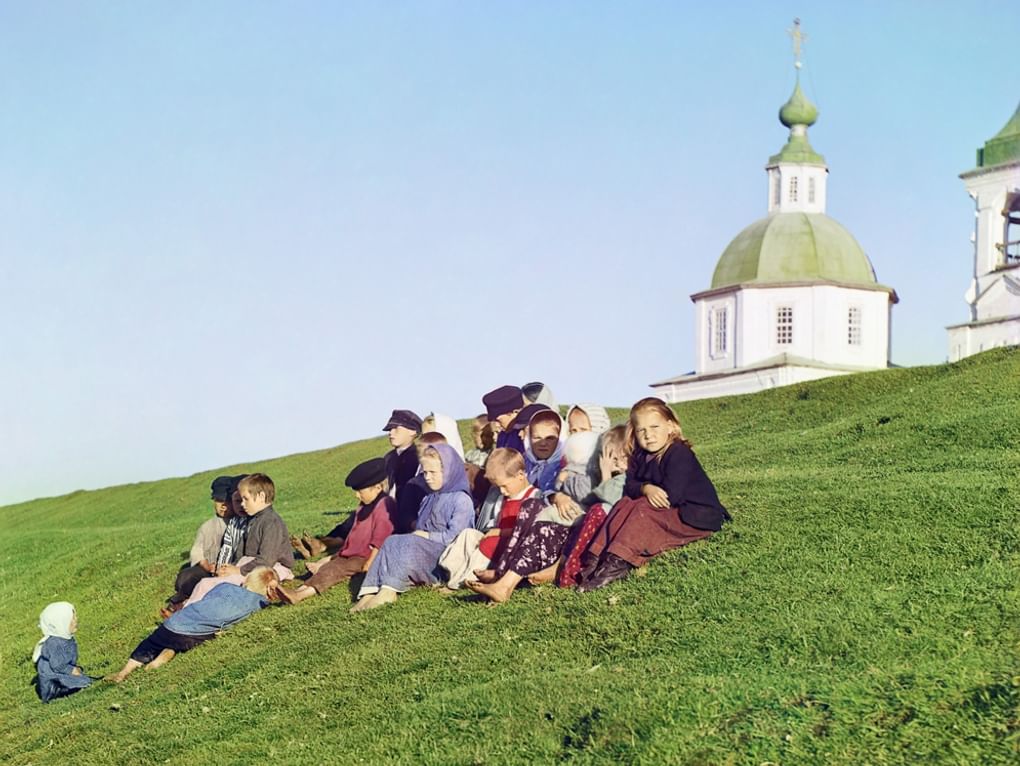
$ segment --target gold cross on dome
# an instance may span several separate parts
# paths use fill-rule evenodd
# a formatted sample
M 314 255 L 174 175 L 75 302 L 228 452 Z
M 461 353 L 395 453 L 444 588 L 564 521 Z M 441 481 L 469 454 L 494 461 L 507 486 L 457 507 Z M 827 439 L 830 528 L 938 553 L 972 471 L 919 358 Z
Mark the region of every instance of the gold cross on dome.
M 808 38 L 806 34 L 802 33 L 800 26 L 801 23 L 799 18 L 795 18 L 793 22 L 794 26 L 786 31 L 793 40 L 793 49 L 795 60 L 795 68 L 801 68 L 801 50 L 803 45 Z

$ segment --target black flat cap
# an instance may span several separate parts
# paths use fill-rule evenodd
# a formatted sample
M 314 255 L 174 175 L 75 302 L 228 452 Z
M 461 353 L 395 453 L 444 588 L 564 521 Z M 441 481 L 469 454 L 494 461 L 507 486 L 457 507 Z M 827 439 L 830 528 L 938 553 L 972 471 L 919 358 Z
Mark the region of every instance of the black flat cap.
M 551 410 L 551 408 L 546 405 L 538 403 L 533 403 L 524 407 L 516 417 L 509 427 L 510 430 L 519 430 L 525 428 L 529 423 L 532 417 L 540 411 Z
M 409 410 L 393 410 L 391 416 L 382 430 L 388 431 L 398 426 L 404 427 L 417 432 L 421 432 L 422 420 L 417 414 Z
M 221 502 L 225 502 L 229 498 L 233 490 L 232 483 L 234 478 L 230 476 L 219 476 L 211 483 L 211 499 Z
M 486 409 L 489 420 L 493 421 L 500 416 L 521 408 L 525 405 L 522 391 L 519 387 L 506 385 L 489 392 L 483 396 L 482 401 Z
M 355 467 L 348 475 L 345 480 L 345 484 L 352 489 L 361 490 L 379 483 L 387 478 L 386 463 L 383 458 L 376 458 L 364 462 Z

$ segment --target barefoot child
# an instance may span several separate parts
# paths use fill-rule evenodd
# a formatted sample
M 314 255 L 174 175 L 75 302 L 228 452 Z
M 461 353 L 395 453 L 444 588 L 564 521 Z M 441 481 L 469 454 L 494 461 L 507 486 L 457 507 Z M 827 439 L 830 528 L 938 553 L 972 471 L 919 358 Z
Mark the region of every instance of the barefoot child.
M 337 556 L 318 562 L 310 562 L 307 566 L 313 576 L 303 585 L 292 591 L 281 590 L 282 599 L 293 604 L 322 593 L 361 572 L 367 572 L 384 541 L 393 531 L 393 516 L 396 510 L 396 502 L 386 494 L 387 479 L 385 459 L 377 458 L 362 463 L 353 469 L 345 479 L 345 484 L 353 490 L 359 502 L 359 508 L 355 511 L 353 524 Z
M 275 572 L 268 567 L 256 567 L 245 577 L 243 587 L 232 583 L 219 583 L 200 602 L 186 606 L 171 616 L 135 648 L 125 666 L 117 673 L 107 677 L 109 681 L 120 683 L 132 672 L 143 665 L 150 669 L 155 669 L 167 663 L 178 653 L 187 651 L 204 642 L 216 637 L 217 633 L 237 623 L 277 599 L 279 581 Z
M 236 565 L 222 565 L 217 568 L 217 576 L 200 580 L 186 604 L 195 604 L 220 583 L 225 582 L 240 585 L 252 570 L 259 566 L 267 566 L 275 570 L 280 581 L 291 579 L 294 561 L 290 537 L 285 523 L 272 506 L 275 496 L 275 486 L 271 478 L 261 473 L 254 473 L 242 479 L 238 485 L 243 509 L 249 520 L 246 530 L 242 556 Z
M 491 527 L 466 529 L 448 546 L 440 559 L 441 566 L 449 572 L 448 587 L 455 589 L 461 588 L 466 578 L 473 578 L 488 568 L 491 560 L 503 553 L 511 536 L 522 505 L 534 497 L 538 512 L 544 505 L 536 490 L 528 481 L 523 458 L 518 451 L 506 448 L 497 448 L 492 453 L 486 465 L 485 477 L 500 494 L 500 501 L 497 505 L 496 516 Z
M 91 685 L 93 679 L 83 673 L 81 668 L 77 665 L 78 651 L 74 635 L 77 629 L 77 620 L 74 606 L 66 601 L 48 604 L 41 614 L 39 624 L 43 637 L 35 646 L 32 656 L 37 672 L 37 690 L 40 698 L 45 704 L 56 698 L 69 695 Z
M 415 531 L 409 534 L 394 534 L 386 539 L 367 573 L 353 612 L 375 608 L 395 601 L 400 593 L 415 585 L 428 585 L 440 582 L 439 558 L 446 547 L 462 531 L 470 526 L 475 516 L 463 463 L 453 448 L 446 444 L 434 444 L 424 451 L 421 460 L 423 475 L 429 491 L 421 503 Z
M 650 397 L 635 403 L 630 414 L 630 455 L 623 499 L 615 505 L 605 522 L 595 535 L 582 561 L 580 592 L 591 591 L 623 578 L 657 554 L 710 536 L 731 518 L 718 499 L 716 491 L 684 437 L 675 413 L 661 399 Z

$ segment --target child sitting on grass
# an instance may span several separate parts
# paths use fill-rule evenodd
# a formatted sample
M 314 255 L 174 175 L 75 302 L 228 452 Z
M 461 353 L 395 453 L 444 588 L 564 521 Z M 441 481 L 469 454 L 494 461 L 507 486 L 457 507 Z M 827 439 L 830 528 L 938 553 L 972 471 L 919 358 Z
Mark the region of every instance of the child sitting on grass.
M 440 565 L 449 572 L 448 587 L 455 590 L 461 587 L 466 579 L 473 576 L 476 570 L 485 570 L 492 560 L 503 553 L 511 536 L 522 505 L 529 502 L 537 503 L 536 513 L 545 505 L 537 491 L 528 481 L 523 458 L 515 449 L 497 448 L 491 454 L 486 465 L 486 478 L 500 495 L 495 518 L 491 527 L 466 529 L 448 546 L 440 559 Z
M 474 513 L 463 462 L 452 447 L 446 444 L 435 444 L 425 449 L 420 460 L 424 479 L 429 491 L 421 503 L 414 533 L 393 534 L 386 539 L 367 573 L 359 594 L 359 599 L 351 611 L 357 612 L 386 605 L 397 600 L 398 595 L 414 585 L 429 585 L 441 582 L 438 561 L 445 548 L 462 531 L 472 525 Z
M 227 582 L 240 585 L 251 571 L 258 566 L 272 567 L 281 581 L 292 579 L 294 561 L 290 537 L 286 524 L 273 508 L 272 504 L 275 499 L 275 484 L 266 474 L 256 473 L 243 478 L 238 486 L 244 512 L 250 519 L 247 525 L 242 556 L 236 565 L 222 565 L 217 568 L 217 576 L 200 580 L 185 605 L 195 604 L 220 583 Z
M 278 599 L 279 580 L 275 572 L 268 567 L 262 566 L 254 569 L 246 576 L 241 586 L 226 582 L 218 584 L 200 602 L 186 606 L 168 618 L 137 646 L 122 669 L 115 674 L 107 676 L 106 680 L 119 683 L 143 664 L 149 669 L 155 669 L 169 662 L 178 653 L 187 651 L 215 637 L 221 631 L 233 625 Z
M 603 406 L 587 403 L 581 403 L 572 406 L 568 409 L 566 419 L 568 430 L 571 435 L 578 432 L 590 431 L 600 435 L 609 430 L 611 423 L 607 412 Z
M 210 498 L 213 504 L 214 516 L 206 521 L 199 527 L 189 555 L 189 566 L 180 569 L 175 581 L 175 592 L 168 600 L 166 605 L 161 611 L 162 616 L 166 617 L 178 610 L 191 595 L 198 582 L 207 577 L 214 575 L 227 521 L 233 514 L 230 497 L 232 489 L 233 476 L 220 476 L 212 481 Z
M 678 420 L 673 410 L 660 399 L 651 396 L 636 403 L 630 411 L 630 454 L 624 490 L 625 497 L 619 501 L 596 533 L 582 561 L 578 591 L 587 592 L 621 579 L 659 553 L 709 537 L 731 518 L 718 499 L 716 491 L 684 437 Z
M 35 646 L 32 657 L 37 673 L 37 690 L 40 698 L 45 704 L 56 698 L 69 695 L 91 685 L 93 679 L 85 674 L 77 664 L 78 650 L 74 635 L 78 626 L 74 606 L 67 602 L 56 602 L 48 605 L 41 614 L 39 624 L 43 637 Z
M 337 556 L 315 562 L 308 562 L 307 569 L 314 574 L 305 584 L 292 591 L 280 589 L 282 599 L 293 604 L 322 593 L 361 572 L 367 572 L 384 541 L 393 531 L 393 516 L 396 510 L 396 502 L 386 494 L 387 479 L 385 459 L 377 458 L 360 464 L 351 471 L 345 480 L 345 484 L 353 490 L 360 504 L 354 515 L 354 522 Z

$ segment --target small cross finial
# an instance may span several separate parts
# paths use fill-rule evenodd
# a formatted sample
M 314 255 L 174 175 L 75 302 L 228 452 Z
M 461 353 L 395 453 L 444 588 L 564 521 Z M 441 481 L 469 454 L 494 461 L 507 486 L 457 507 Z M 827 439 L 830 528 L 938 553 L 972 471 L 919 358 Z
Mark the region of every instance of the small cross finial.
M 801 23 L 799 18 L 795 18 L 793 22 L 794 26 L 786 31 L 793 40 L 793 49 L 795 61 L 794 66 L 798 70 L 802 67 L 801 58 L 801 49 L 808 36 L 801 32 L 800 25 Z

